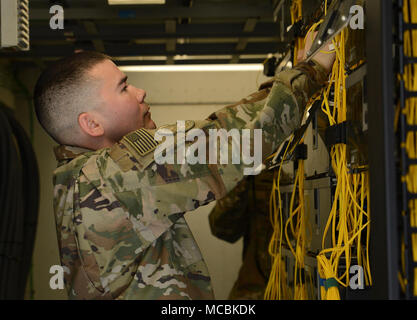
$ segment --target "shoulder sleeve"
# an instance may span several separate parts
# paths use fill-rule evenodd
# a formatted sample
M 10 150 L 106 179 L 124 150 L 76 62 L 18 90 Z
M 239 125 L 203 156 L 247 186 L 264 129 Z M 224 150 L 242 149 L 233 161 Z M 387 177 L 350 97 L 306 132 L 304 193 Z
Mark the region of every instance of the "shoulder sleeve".
M 325 70 L 313 60 L 307 63 L 301 63 L 292 69 L 286 70 L 276 75 L 275 80 L 272 85 L 261 86 L 262 89 L 246 98 L 233 105 L 228 106 L 210 115 L 209 119 L 213 120 L 220 127 L 230 130 L 234 128 L 241 129 L 248 129 L 253 130 L 258 129 L 262 129 L 262 158 L 264 159 L 277 149 L 281 143 L 287 139 L 290 134 L 300 126 L 301 121 L 306 105 L 312 96 L 328 81 L 328 76 Z

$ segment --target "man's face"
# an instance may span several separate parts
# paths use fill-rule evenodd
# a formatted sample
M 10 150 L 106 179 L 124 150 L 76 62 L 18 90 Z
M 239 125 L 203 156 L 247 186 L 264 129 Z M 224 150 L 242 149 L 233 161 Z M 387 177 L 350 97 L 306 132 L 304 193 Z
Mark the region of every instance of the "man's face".
M 153 129 L 157 127 L 151 117 L 150 108 L 145 101 L 146 93 L 143 89 L 139 89 L 127 83 L 127 76 L 117 68 L 117 67 L 111 60 L 106 60 L 93 67 L 90 74 L 101 81 L 98 92 L 101 101 L 99 109 L 100 120 L 104 128 L 106 137 L 114 142 L 119 141 L 124 135 L 140 128 Z

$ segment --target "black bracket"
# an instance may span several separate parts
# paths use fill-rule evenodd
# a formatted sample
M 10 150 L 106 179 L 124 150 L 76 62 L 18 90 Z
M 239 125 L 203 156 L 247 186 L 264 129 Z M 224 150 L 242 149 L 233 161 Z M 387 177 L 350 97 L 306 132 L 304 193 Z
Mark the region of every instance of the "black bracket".
M 330 147 L 337 144 L 347 144 L 348 139 L 349 131 L 351 127 L 350 121 L 347 121 L 328 127 L 325 132 L 325 142 L 328 147 Z
M 294 161 L 302 160 L 306 160 L 307 158 L 307 145 L 303 143 L 301 143 L 297 145 L 294 151 Z
M 268 77 L 273 77 L 275 74 L 275 70 L 277 66 L 277 59 L 274 57 L 270 57 L 272 58 L 267 59 L 263 65 L 263 74 Z
M 287 31 L 290 38 L 290 39 L 294 39 L 305 36 L 303 34 L 303 20 L 301 19 L 290 26 Z
M 298 161 L 301 160 L 306 160 L 307 158 L 307 145 L 303 143 L 299 143 L 295 148 L 293 154 L 294 175 L 295 177 L 295 172 L 297 171 L 298 167 Z

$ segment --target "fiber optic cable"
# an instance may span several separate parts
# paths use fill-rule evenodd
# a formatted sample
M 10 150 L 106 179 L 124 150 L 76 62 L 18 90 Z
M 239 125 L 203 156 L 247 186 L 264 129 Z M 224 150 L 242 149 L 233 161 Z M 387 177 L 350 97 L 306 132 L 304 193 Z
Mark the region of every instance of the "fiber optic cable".
M 321 298 L 326 300 L 333 299 L 340 299 L 338 286 L 349 286 L 349 270 L 351 261 L 354 257 L 364 269 L 366 284 L 371 284 L 371 277 L 369 265 L 369 256 L 368 252 L 369 244 L 370 217 L 369 212 L 369 193 L 367 171 L 359 174 L 350 174 L 347 164 L 347 146 L 344 142 L 332 146 L 330 154 L 331 158 L 331 164 L 337 179 L 333 205 L 325 227 L 322 242 L 322 250 L 317 257 L 319 274 L 323 279 L 321 287 Z M 323 97 L 322 110 L 328 117 L 331 126 L 345 122 L 347 113 L 346 94 L 345 51 L 345 43 L 349 32 L 345 29 L 333 41 L 336 57 L 328 87 L 323 90 Z M 344 255 L 345 265 L 345 271 L 340 275 L 338 275 L 340 260 Z M 362 232 L 366 229 L 366 247 L 362 250 Z M 331 89 L 335 90 L 333 106 L 328 98 Z M 331 248 L 325 248 L 326 239 L 330 234 Z M 357 251 L 352 253 L 353 243 Z
M 409 91 L 417 91 L 417 64 L 407 64 L 404 69 L 404 74 L 398 76 L 403 80 L 405 85 L 405 89 Z M 417 57 L 417 30 L 413 29 L 404 31 L 404 55 L 408 57 Z M 410 97 L 405 100 L 405 107 L 401 111 L 406 120 L 406 124 L 410 126 L 417 126 L 417 98 Z M 405 150 L 408 158 L 412 160 L 417 158 L 417 134 L 416 130 L 409 130 L 406 135 L 406 140 L 401 142 L 401 148 Z M 405 183 L 408 193 L 417 194 L 417 165 L 411 163 L 408 167 L 408 172 L 401 178 L 403 183 Z M 415 1 L 403 1 L 403 18 L 405 23 L 417 23 L 417 6 Z M 408 202 L 408 208 L 402 214 L 406 217 L 411 228 L 417 228 L 417 199 L 410 199 Z M 417 297 L 417 267 L 409 271 L 412 272 L 413 283 L 409 282 L 405 275 L 405 267 L 402 268 L 404 276 L 400 274 L 400 282 L 405 291 L 407 284 L 412 285 L 412 294 Z M 414 263 L 417 263 L 417 232 L 411 232 L 410 238 L 411 256 Z M 402 252 L 405 253 L 405 248 L 402 246 Z

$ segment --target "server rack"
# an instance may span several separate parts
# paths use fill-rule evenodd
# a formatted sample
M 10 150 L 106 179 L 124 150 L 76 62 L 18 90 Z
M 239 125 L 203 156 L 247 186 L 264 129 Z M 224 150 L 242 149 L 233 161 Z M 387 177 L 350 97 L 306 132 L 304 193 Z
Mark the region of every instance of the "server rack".
M 406 98 L 417 97 L 417 92 L 407 91 L 397 78 L 407 64 L 417 64 L 417 57 L 406 57 L 402 47 L 404 30 L 417 30 L 417 23 L 404 23 L 402 12 L 403 2 L 409 0 L 368 0 L 364 2 L 365 12 L 366 63 L 351 74 L 346 80 L 346 88 L 351 87 L 359 81 L 364 81 L 364 97 L 368 110 L 367 125 L 368 159 L 370 179 L 370 195 L 371 229 L 369 254 L 371 263 L 372 285 L 363 290 L 347 290 L 342 295 L 347 299 L 416 299 L 410 284 L 414 282 L 414 272 L 417 267 L 412 255 L 411 236 L 417 234 L 417 227 L 412 227 L 407 213 L 409 200 L 417 199 L 417 195 L 408 191 L 402 178 L 411 165 L 417 165 L 417 159 L 410 159 L 401 146 L 405 140 L 405 136 L 408 131 L 417 131 L 417 125 L 408 125 L 403 115 L 399 117 L 399 129 L 395 131 L 394 122 L 397 102 L 403 110 Z M 405 276 L 408 281 L 404 292 L 401 290 L 399 276 L 401 269 L 401 259 L 405 259 Z M 405 249 L 401 250 L 402 241 Z

